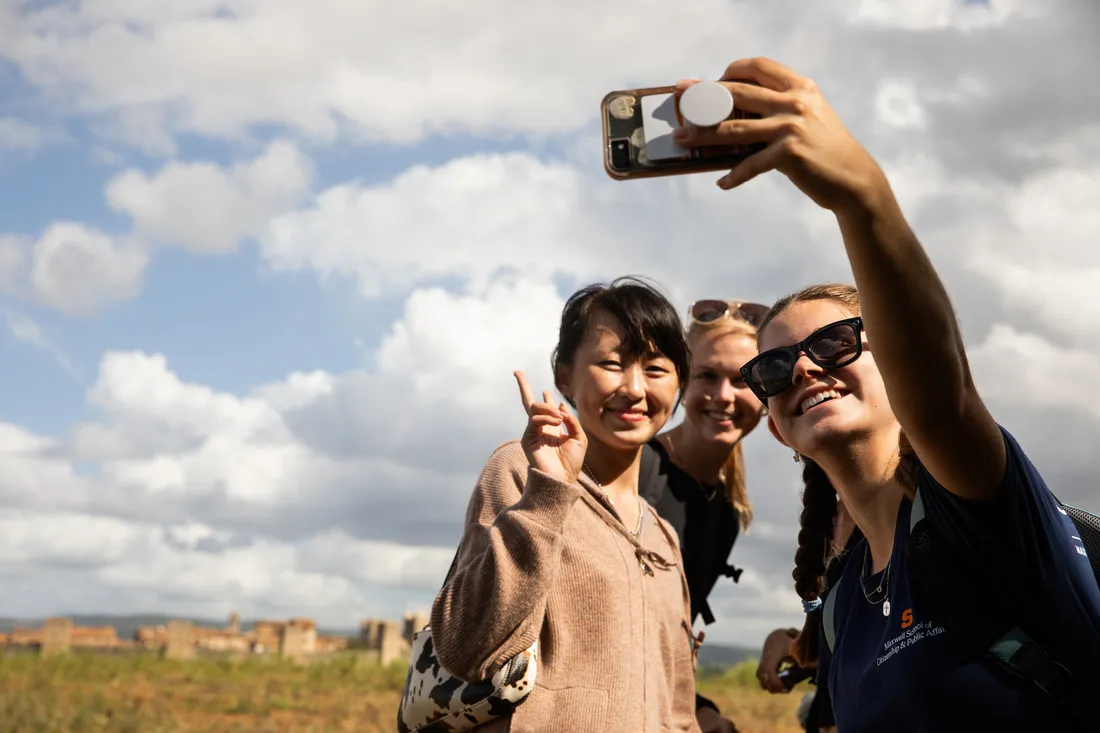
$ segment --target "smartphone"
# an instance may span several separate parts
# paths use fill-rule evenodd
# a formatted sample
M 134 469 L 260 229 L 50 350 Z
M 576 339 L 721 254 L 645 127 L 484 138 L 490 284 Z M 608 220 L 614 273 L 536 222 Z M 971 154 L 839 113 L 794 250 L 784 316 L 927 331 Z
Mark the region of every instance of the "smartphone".
M 777 674 L 785 688 L 789 690 L 803 680 L 811 678 L 815 673 L 815 669 L 811 667 L 807 668 L 792 665 L 780 670 Z
M 715 147 L 682 148 L 673 141 L 672 134 L 675 129 L 684 125 L 674 94 L 674 86 L 612 91 L 601 102 L 602 135 L 604 150 L 604 169 L 610 177 L 617 180 L 625 180 L 687 174 L 731 169 L 749 156 L 765 148 L 765 143 Z M 743 112 L 735 107 L 732 118 L 760 118 L 759 114 Z

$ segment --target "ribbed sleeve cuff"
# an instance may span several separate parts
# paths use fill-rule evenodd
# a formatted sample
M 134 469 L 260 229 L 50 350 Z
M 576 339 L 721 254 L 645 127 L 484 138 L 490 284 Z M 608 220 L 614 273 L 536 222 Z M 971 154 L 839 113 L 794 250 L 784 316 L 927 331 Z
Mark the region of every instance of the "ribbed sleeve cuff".
M 555 479 L 535 468 L 529 466 L 527 479 L 523 494 L 517 506 L 527 512 L 534 521 L 543 526 L 559 531 L 572 507 L 584 490 L 579 484 L 568 484 Z

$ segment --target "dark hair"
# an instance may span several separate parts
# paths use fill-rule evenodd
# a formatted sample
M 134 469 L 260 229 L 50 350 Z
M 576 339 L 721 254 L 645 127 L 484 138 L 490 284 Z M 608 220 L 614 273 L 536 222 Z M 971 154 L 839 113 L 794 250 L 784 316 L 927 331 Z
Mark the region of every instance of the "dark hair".
M 622 348 L 624 356 L 639 359 L 659 354 L 672 361 L 682 389 L 687 380 L 689 372 L 689 353 L 681 319 L 669 300 L 654 286 L 636 276 L 619 277 L 609 284 L 599 283 L 590 285 L 577 291 L 567 300 L 562 313 L 558 343 L 551 356 L 551 364 L 556 382 L 560 370 L 570 366 L 596 315 L 602 311 L 614 317 L 622 326 L 624 333 Z
M 818 464 L 803 456 L 803 502 L 793 576 L 796 591 L 803 600 L 811 601 L 820 597 L 827 566 L 843 549 L 833 545 L 834 526 L 837 514 L 837 493 L 828 476 Z M 769 323 L 783 311 L 795 303 L 822 300 L 837 302 L 852 311 L 853 315 L 860 314 L 860 303 L 858 291 L 851 285 L 826 284 L 811 286 L 778 301 L 764 318 L 757 332 L 760 338 Z M 819 654 L 819 634 L 824 613 L 819 609 L 807 615 L 803 628 L 792 644 L 792 654 L 800 666 L 816 666 Z M 916 477 L 919 460 L 903 431 L 899 436 L 898 461 L 894 477 L 912 499 L 915 495 Z

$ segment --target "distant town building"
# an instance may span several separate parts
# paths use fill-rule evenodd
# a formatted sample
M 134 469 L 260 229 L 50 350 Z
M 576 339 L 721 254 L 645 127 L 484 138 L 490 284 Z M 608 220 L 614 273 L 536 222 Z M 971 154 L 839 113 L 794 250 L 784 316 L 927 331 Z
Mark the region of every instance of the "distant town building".
M 160 652 L 175 658 L 188 659 L 201 652 L 241 654 L 263 654 L 276 653 L 293 658 L 306 658 L 312 655 L 338 652 L 352 647 L 375 652 L 384 664 L 408 655 L 413 635 L 428 624 L 428 616 L 422 613 L 406 614 L 401 622 L 375 619 L 363 619 L 358 638 L 319 634 L 315 621 L 307 618 L 256 621 L 248 631 L 242 631 L 239 614 L 232 612 L 225 627 L 220 629 L 197 626 L 188 621 L 173 621 L 167 624 L 139 627 L 131 640 L 119 638 L 114 626 L 76 627 L 69 618 L 49 618 L 40 629 L 15 628 L 10 633 L 0 633 L 0 646 L 34 647 L 46 655 L 74 649 L 128 649 Z

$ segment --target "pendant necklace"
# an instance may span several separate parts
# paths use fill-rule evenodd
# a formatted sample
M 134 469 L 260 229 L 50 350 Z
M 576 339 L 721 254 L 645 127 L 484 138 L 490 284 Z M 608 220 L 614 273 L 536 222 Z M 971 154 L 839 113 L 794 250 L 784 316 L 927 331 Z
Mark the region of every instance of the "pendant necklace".
M 888 598 L 889 592 L 889 584 L 892 562 L 892 555 L 880 578 L 876 588 L 868 593 L 865 583 L 867 577 L 867 564 L 869 556 L 869 543 L 865 549 L 860 580 L 862 589 L 866 601 L 872 605 L 882 602 L 882 612 L 884 617 L 889 617 L 891 606 Z

